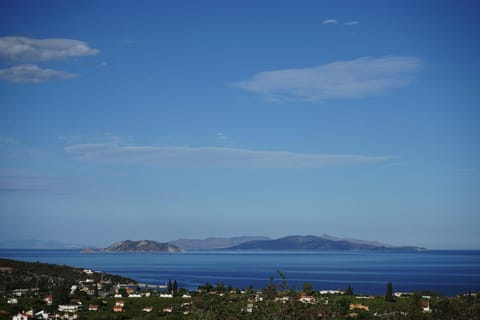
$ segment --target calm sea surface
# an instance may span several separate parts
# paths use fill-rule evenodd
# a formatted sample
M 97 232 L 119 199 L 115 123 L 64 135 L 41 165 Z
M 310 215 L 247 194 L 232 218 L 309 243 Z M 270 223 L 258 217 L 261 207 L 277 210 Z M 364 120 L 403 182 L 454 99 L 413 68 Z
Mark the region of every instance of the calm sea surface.
M 82 267 L 130 277 L 142 283 L 153 284 L 163 284 L 170 279 L 178 281 L 180 287 L 195 289 L 201 284 L 208 282 L 213 285 L 222 282 L 226 285 L 242 288 L 252 285 L 256 288 L 263 288 L 269 281 L 269 277 L 273 275 L 278 282 L 277 268 L 284 273 L 290 286 L 300 290 L 304 282 L 310 282 L 316 290 L 327 289 L 344 289 L 351 283 L 355 293 L 374 294 L 384 294 L 387 282 L 393 282 L 394 291 L 420 291 L 426 289 L 438 291 L 450 296 L 471 291 L 480 291 L 480 251 L 441 251 L 407 252 L 336 251 L 320 252 L 257 252 L 201 251 L 176 254 L 120 253 L 105 253 L 83 254 L 76 250 L 36 250 L 0 249 L 0 257 L 26 261 L 36 261 Z

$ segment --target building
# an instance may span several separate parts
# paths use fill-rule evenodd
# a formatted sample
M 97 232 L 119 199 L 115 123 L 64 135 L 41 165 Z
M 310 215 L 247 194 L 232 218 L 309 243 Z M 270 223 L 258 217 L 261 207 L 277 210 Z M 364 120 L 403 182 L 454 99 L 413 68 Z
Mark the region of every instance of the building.
M 113 309 L 114 312 L 123 312 L 124 310 L 124 302 L 122 301 L 117 301 Z
M 62 312 L 67 312 L 74 313 L 78 311 L 79 310 L 79 306 L 77 305 L 59 305 L 58 308 L 59 311 Z
M 351 303 L 349 307 L 350 310 L 356 310 L 354 309 L 360 310 L 369 311 L 369 307 L 365 305 L 361 304 L 357 304 Z

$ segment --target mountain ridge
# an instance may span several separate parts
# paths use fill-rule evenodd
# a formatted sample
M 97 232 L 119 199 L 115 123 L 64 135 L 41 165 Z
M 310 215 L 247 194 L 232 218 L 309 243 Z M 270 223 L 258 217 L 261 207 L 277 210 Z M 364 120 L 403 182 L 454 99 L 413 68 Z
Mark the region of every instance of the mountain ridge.
M 426 250 L 426 248 L 414 246 L 393 246 L 374 241 L 370 241 L 354 239 L 332 237 L 327 235 L 323 236 L 318 236 L 308 235 L 304 236 L 298 235 L 292 235 L 270 240 L 263 240 L 251 241 L 227 248 L 224 250 L 302 250 L 309 251 L 332 250 L 384 250 L 407 251 L 421 251 Z

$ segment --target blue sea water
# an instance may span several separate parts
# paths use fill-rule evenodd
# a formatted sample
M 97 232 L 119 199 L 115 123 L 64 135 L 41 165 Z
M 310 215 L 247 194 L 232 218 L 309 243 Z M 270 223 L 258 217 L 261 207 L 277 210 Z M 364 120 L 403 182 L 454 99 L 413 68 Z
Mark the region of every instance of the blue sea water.
M 301 289 L 304 282 L 310 282 L 316 290 L 331 289 L 345 289 L 350 283 L 355 293 L 370 294 L 384 294 L 387 282 L 392 282 L 394 290 L 406 292 L 432 290 L 451 296 L 471 290 L 480 292 L 480 251 L 433 251 L 411 252 L 347 251 L 302 252 L 279 252 L 199 251 L 175 254 L 167 253 L 103 253 L 85 254 L 75 250 L 44 250 L 0 249 L 0 257 L 26 261 L 38 261 L 92 269 L 130 277 L 141 283 L 152 284 L 163 284 L 170 279 L 178 282 L 180 287 L 194 289 L 207 282 L 214 285 L 220 282 L 240 288 L 247 288 L 250 284 L 255 288 L 262 288 L 269 283 L 269 277 L 274 275 L 276 282 L 280 280 L 276 270 L 280 270 L 286 277 L 290 287 Z

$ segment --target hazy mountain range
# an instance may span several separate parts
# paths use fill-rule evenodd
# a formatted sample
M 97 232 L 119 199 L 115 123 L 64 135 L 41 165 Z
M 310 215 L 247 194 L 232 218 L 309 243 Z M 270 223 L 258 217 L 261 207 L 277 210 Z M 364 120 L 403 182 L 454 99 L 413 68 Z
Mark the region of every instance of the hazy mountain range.
M 129 240 L 121 241 L 103 249 L 96 249 L 94 248 L 90 251 L 112 251 L 135 252 L 179 252 L 193 250 L 299 250 L 307 251 L 314 250 L 425 250 L 425 248 L 414 246 L 392 246 L 381 242 L 347 238 L 339 238 L 325 234 L 321 236 L 316 236 L 310 235 L 306 236 L 296 235 L 273 239 L 263 236 L 214 237 L 203 239 L 179 239 L 167 242 L 167 243 L 150 240 L 133 241 Z M 48 241 L 29 239 L 28 240 L 8 241 L 0 242 L 0 248 L 19 249 L 74 249 L 91 248 L 91 246 L 70 244 L 57 241 Z
M 52 240 L 25 239 L 20 240 L 16 240 L 2 241 L 0 243 L 0 248 L 11 249 L 79 249 L 87 246 L 84 245 L 65 243 L 63 242 Z

